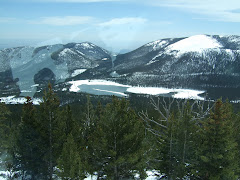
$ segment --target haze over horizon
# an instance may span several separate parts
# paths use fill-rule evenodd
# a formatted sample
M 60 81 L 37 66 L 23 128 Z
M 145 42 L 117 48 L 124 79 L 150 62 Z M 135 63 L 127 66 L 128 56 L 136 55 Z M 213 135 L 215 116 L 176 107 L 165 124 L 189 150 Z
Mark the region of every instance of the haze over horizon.
M 146 43 L 159 39 L 164 38 L 185 37 L 199 34 L 220 35 L 240 35 L 240 1 L 236 0 L 222 1 L 224 0 L 173 0 L 169 1 L 165 0 L 150 0 L 146 1 L 140 0 L 46 0 L 25 0 L 21 1 L 15 0 L 0 1 L 0 48 L 27 45 L 37 46 L 73 42 L 82 42 L 89 41 L 116 53 L 126 49 L 131 50 L 137 48 Z

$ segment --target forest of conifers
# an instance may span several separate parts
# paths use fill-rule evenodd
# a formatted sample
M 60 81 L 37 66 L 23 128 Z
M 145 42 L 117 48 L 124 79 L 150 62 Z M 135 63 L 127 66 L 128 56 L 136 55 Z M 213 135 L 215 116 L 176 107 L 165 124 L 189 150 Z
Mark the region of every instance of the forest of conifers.
M 30 97 L 26 97 L 26 102 L 22 107 L 21 112 L 16 115 L 15 111 L 4 104 L 0 104 L 0 151 L 4 166 L 9 172 L 9 179 L 19 178 L 36 180 L 55 179 L 67 179 L 77 180 L 83 179 L 89 175 L 96 175 L 98 179 L 111 179 L 115 180 L 126 179 L 133 179 L 137 173 L 139 179 L 145 179 L 147 170 L 159 170 L 161 177 L 170 180 L 175 179 L 232 180 L 240 177 L 240 115 L 237 109 L 233 110 L 232 103 L 224 102 L 220 99 L 214 102 L 208 101 L 197 101 L 179 100 L 168 98 L 149 98 L 149 104 L 151 108 L 136 109 L 132 103 L 124 98 L 112 97 L 112 101 L 106 104 L 96 103 L 92 104 L 88 95 L 85 106 L 61 105 L 60 100 L 49 85 L 48 90 L 44 93 L 43 102 L 38 106 L 34 106 Z

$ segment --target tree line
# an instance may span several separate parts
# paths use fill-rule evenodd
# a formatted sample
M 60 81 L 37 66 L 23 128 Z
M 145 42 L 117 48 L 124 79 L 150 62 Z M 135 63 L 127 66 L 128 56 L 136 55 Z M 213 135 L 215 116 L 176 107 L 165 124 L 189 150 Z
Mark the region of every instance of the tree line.
M 126 179 L 146 179 L 146 170 L 156 170 L 160 171 L 159 179 L 202 179 L 206 180 L 229 179 L 237 179 L 240 175 L 239 167 L 240 143 L 240 122 L 239 113 L 234 112 L 231 104 L 220 99 L 215 102 L 191 101 L 157 97 L 150 99 L 151 111 L 137 111 L 132 108 L 129 101 L 124 98 L 120 99 L 113 96 L 112 101 L 104 106 L 100 103 L 93 105 L 88 95 L 85 108 L 79 109 L 81 115 L 74 117 L 70 105 L 61 106 L 59 99 L 49 83 L 48 89 L 44 94 L 42 103 L 38 107 L 34 106 L 31 98 L 27 97 L 22 109 L 20 122 L 14 122 L 10 117 L 11 113 L 4 104 L 0 104 L 0 155 L 4 160 L 4 164 L 9 173 L 8 179 L 35 179 L 39 180 L 52 179 L 83 179 L 90 175 L 94 175 L 99 179 L 111 179 L 115 180 Z

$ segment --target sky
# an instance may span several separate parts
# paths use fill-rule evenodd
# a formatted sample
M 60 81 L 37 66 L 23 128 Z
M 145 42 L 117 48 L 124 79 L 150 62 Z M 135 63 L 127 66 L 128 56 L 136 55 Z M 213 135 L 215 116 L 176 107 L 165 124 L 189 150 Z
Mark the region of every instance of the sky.
M 0 48 L 13 47 L 26 45 L 35 46 L 74 42 L 91 42 L 113 52 L 118 53 L 127 50 L 132 50 L 152 41 L 165 38 L 186 37 L 199 34 L 220 35 L 240 35 L 240 0 L 140 0 L 0 0 Z

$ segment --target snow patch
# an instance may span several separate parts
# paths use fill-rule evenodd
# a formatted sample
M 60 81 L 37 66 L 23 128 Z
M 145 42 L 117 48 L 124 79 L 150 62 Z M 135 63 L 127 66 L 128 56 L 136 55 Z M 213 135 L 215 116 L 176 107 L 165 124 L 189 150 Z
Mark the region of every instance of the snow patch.
M 225 52 L 230 56 L 230 60 L 233 60 L 231 61 L 235 60 L 234 55 L 235 57 L 233 50 L 229 49 L 225 49 Z
M 74 70 L 74 71 L 71 75 L 71 77 L 74 77 L 80 74 L 81 74 L 87 70 L 88 69 L 78 69 Z
M 229 36 L 225 36 L 228 37 L 228 41 L 235 43 L 239 43 L 240 39 L 240 36 L 231 35 Z
M 24 104 L 26 102 L 26 98 L 22 97 L 15 98 L 15 96 L 10 96 L 6 97 L 0 97 L 0 102 L 7 104 Z M 35 105 L 39 105 L 42 101 L 42 99 L 38 98 L 33 98 L 33 104 Z
M 160 172 L 155 170 L 151 171 L 146 171 L 147 177 L 145 180 L 155 180 L 160 179 L 158 178 L 162 176 Z M 97 175 L 88 175 L 87 178 L 83 179 L 86 180 L 97 180 Z M 139 179 L 139 174 L 137 174 L 136 173 L 135 178 Z
M 113 72 L 109 74 L 113 77 L 120 77 L 120 75 L 115 71 L 113 71 Z
M 233 100 L 229 102 L 233 103 L 236 104 L 236 103 L 240 103 L 240 100 Z
M 199 94 L 201 94 L 205 92 L 203 91 L 194 90 L 184 89 L 177 89 L 175 90 L 176 94 L 175 93 L 172 97 L 179 99 L 193 99 L 200 100 L 204 100 L 204 98 L 199 96 Z
M 152 46 L 154 51 L 155 50 L 156 50 L 160 48 L 164 47 L 164 44 L 165 46 L 168 42 L 164 40 L 159 40 L 152 42 L 145 45 L 147 47 Z
M 68 48 L 66 48 L 62 51 L 61 51 L 59 55 L 61 56 L 65 56 L 67 53 L 71 53 L 76 54 L 75 52 Z
M 89 175 L 88 177 L 83 180 L 97 180 L 97 175 Z
M 155 56 L 152 60 L 151 60 L 145 65 L 149 65 L 158 61 L 160 61 L 155 59 L 163 55 L 163 52 L 160 52 L 159 54 Z
M 0 180 L 7 180 L 8 178 L 7 177 L 9 176 L 9 172 L 7 171 L 0 171 Z
M 161 173 L 155 170 L 151 171 L 147 171 L 146 174 L 147 172 L 147 178 L 144 180 L 156 180 L 160 178 L 162 176 Z
M 83 56 L 85 56 L 85 54 L 78 50 L 76 51 Z
M 160 61 L 155 59 L 159 57 L 163 54 L 161 53 L 159 53 L 159 54 L 155 56 L 152 60 L 151 60 L 145 65 L 149 65 L 158 61 Z
M 93 49 L 93 45 L 89 43 L 81 43 L 81 44 L 84 48 Z
M 40 84 L 35 84 L 30 87 L 38 87 L 39 85 Z

